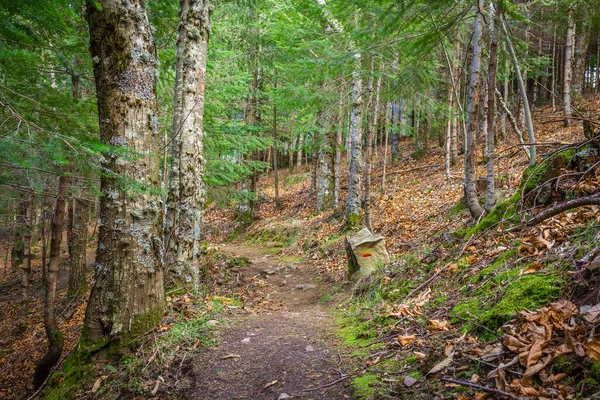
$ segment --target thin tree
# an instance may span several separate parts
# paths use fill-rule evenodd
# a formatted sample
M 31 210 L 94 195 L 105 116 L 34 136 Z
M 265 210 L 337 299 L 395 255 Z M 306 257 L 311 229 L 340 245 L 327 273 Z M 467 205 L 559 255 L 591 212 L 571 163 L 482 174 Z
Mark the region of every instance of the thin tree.
M 482 46 L 482 32 L 483 28 L 481 11 L 483 8 L 483 0 L 476 0 L 476 13 L 473 30 L 473 52 L 469 90 L 468 119 L 465 144 L 465 182 L 464 187 L 466 204 L 474 220 L 478 220 L 484 211 L 479 202 L 477 196 L 476 187 L 475 152 L 475 138 L 477 133 L 479 108 L 480 75 Z
M 47 278 L 45 290 L 44 315 L 44 324 L 46 336 L 49 342 L 49 346 L 48 350 L 40 361 L 36 364 L 36 368 L 34 374 L 34 384 L 35 388 L 40 387 L 48 376 L 53 367 L 59 360 L 63 350 L 64 344 L 64 338 L 58 326 L 56 315 L 56 292 L 58 284 L 58 276 L 61 259 L 61 244 L 65 219 L 66 200 L 69 183 L 69 171 L 64 171 L 59 178 L 58 191 L 55 208 L 52 220 L 50 251 L 50 257 L 47 270 Z
M 566 38 L 566 42 L 564 60 L 564 70 L 563 93 L 564 112 L 565 116 L 564 124 L 568 127 L 572 123 L 570 118 L 572 114 L 571 105 L 571 87 L 573 68 L 572 69 L 573 57 L 573 51 L 575 36 L 575 31 L 574 10 L 572 6 L 568 10 L 568 22 Z
M 493 209 L 496 201 L 495 194 L 495 185 L 494 164 L 495 160 L 494 153 L 495 131 L 495 120 L 496 108 L 495 99 L 496 83 L 497 61 L 497 50 L 498 46 L 497 33 L 495 27 L 499 20 L 499 11 L 497 6 L 496 8 L 493 3 L 491 5 L 494 17 L 490 27 L 490 44 L 489 57 L 487 95 L 488 104 L 487 107 L 487 135 L 486 139 L 487 143 L 486 147 L 487 169 L 487 185 L 486 196 L 484 206 L 485 210 L 489 212 Z

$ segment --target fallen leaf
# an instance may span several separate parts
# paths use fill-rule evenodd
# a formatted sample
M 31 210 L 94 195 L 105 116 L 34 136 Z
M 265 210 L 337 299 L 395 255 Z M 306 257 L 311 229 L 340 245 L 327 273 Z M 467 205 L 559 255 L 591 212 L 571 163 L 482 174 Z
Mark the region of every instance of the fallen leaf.
M 525 270 L 520 271 L 519 275 L 523 275 L 528 274 L 535 273 L 539 271 L 543 268 L 544 268 L 544 265 L 540 263 L 534 263 L 536 264 L 531 264 L 524 269 Z
M 530 243 L 536 248 L 541 250 L 542 249 L 550 249 L 554 246 L 555 242 L 556 241 L 551 242 L 545 239 L 540 235 L 538 236 L 531 237 L 525 240 L 526 241 Z
M 416 336 L 414 335 L 409 335 L 405 336 L 401 335 L 398 335 L 398 342 L 403 346 L 405 346 L 412 343 L 415 340 Z
M 451 329 L 450 322 L 447 320 L 429 320 L 430 325 L 427 328 L 428 330 L 433 331 L 447 331 Z
M 437 364 L 428 372 L 427 371 L 427 375 L 434 374 L 443 370 L 452 364 L 454 355 L 452 352 L 450 355 Z
M 583 319 L 590 323 L 596 322 L 595 321 L 600 313 L 600 303 L 599 303 L 592 307 L 584 313 L 582 315 Z
M 585 343 L 584 348 L 585 346 L 585 355 L 587 356 L 595 362 L 596 362 L 600 361 L 600 337 L 596 337 L 591 340 Z

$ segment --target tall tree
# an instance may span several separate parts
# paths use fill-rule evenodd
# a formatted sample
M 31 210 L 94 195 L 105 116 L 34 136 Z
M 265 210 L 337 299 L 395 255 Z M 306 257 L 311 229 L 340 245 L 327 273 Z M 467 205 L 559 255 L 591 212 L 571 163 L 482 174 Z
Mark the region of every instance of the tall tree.
M 476 0 L 476 14 L 473 29 L 473 53 L 471 69 L 469 91 L 468 120 L 465 144 L 465 182 L 464 186 L 466 203 L 472 217 L 476 220 L 485 212 L 479 203 L 477 196 L 476 185 L 477 176 L 475 168 L 475 138 L 477 134 L 479 108 L 480 98 L 479 100 L 482 44 L 482 35 L 483 27 L 481 10 L 483 10 L 483 0 Z
M 37 363 L 34 375 L 34 384 L 35 388 L 40 387 L 48 376 L 53 367 L 59 360 L 63 350 L 64 344 L 64 338 L 58 326 L 56 315 L 56 292 L 58 284 L 58 276 L 61 259 L 61 244 L 63 233 L 63 228 L 65 219 L 66 199 L 69 186 L 69 171 L 65 171 L 60 177 L 58 185 L 58 193 L 52 221 L 50 252 L 50 258 L 47 270 L 47 278 L 45 292 L 44 315 L 44 323 L 45 331 L 49 344 L 48 350 L 40 361 Z
M 570 126 L 571 122 L 570 118 L 572 114 L 571 105 L 571 88 L 573 69 L 573 51 L 575 36 L 575 29 L 574 10 L 572 5 L 568 10 L 568 23 L 564 56 L 564 62 L 563 93 L 563 97 L 565 120 L 564 119 L 565 126 Z
M 168 270 L 173 274 L 170 278 L 181 283 L 188 283 L 197 288 L 199 277 L 199 248 L 204 200 L 204 152 L 203 148 L 204 98 L 208 44 L 210 29 L 210 0 L 182 0 L 179 27 L 172 133 L 172 169 L 170 175 L 167 215 L 165 226 L 166 258 Z
M 144 1 L 90 0 L 87 5 L 87 16 L 90 34 L 90 50 L 94 64 L 101 142 L 110 149 L 103 154 L 102 165 L 105 172 L 101 179 L 100 225 L 96 260 L 95 283 L 90 296 L 84 323 L 84 340 L 109 344 L 125 339 L 130 335 L 144 331 L 162 318 L 164 306 L 161 209 L 156 187 L 160 182 L 159 164 L 157 159 L 160 141 L 158 129 L 156 88 L 156 50 Z M 130 188 L 135 181 L 134 191 Z

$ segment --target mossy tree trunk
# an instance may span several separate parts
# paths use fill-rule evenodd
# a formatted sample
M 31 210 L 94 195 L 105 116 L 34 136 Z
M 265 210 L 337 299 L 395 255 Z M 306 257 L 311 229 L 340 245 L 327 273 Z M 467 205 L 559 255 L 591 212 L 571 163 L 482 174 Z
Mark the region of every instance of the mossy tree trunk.
M 37 363 L 34 375 L 34 386 L 37 388 L 42 385 L 49 374 L 52 368 L 59 360 L 63 350 L 64 342 L 63 336 L 58 326 L 56 315 L 56 293 L 58 282 L 58 276 L 60 264 L 60 250 L 63 233 L 63 228 L 65 220 L 66 198 L 69 185 L 69 171 L 63 171 L 59 179 L 58 192 L 54 213 L 52 219 L 50 254 L 45 291 L 44 324 L 47 338 L 49 342 L 49 348 L 42 359 Z
M 166 263 L 170 274 L 169 279 L 179 284 L 186 283 L 197 289 L 199 278 L 199 249 L 204 199 L 204 157 L 203 146 L 204 92 L 206 81 L 207 52 L 210 29 L 210 0 L 182 0 L 179 28 L 177 64 L 172 133 L 172 156 L 173 168 L 170 174 L 169 191 L 167 199 L 167 215 L 165 223 Z
M 100 223 L 96 261 L 95 284 L 90 295 L 84 323 L 84 340 L 107 344 L 115 343 L 146 330 L 160 320 L 164 309 L 162 219 L 161 207 L 156 188 L 160 183 L 158 156 L 161 139 L 158 130 L 156 84 L 156 50 L 145 6 L 146 2 L 142 0 L 123 1 L 119 0 L 91 0 L 86 4 L 90 35 L 90 47 L 94 68 L 101 138 L 102 143 L 119 150 L 104 152 L 101 162 L 104 173 L 101 179 Z M 124 152 L 135 153 L 136 157 L 122 156 Z M 136 182 L 137 190 L 130 190 L 131 182 Z

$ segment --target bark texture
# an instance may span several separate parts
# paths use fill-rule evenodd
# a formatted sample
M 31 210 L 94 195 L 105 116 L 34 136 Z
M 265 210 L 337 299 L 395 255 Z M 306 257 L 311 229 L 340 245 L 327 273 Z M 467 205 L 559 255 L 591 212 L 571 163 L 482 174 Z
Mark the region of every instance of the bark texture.
M 483 9 L 481 0 L 476 3 L 477 9 L 474 25 L 473 42 L 474 46 L 469 91 L 468 120 L 465 144 L 465 197 L 467 205 L 472 217 L 476 220 L 482 215 L 483 209 L 479 203 L 476 191 L 476 183 L 477 177 L 475 167 L 475 139 L 477 134 L 479 107 L 480 100 L 479 98 L 482 38 L 482 17 L 479 10 Z
M 573 7 L 570 7 L 568 11 L 568 24 L 566 38 L 566 43 L 564 61 L 563 97 L 565 120 L 564 119 L 565 126 L 570 126 L 571 122 L 569 117 L 572 115 L 571 104 L 571 94 L 572 68 L 573 51 L 575 36 L 575 29 L 574 12 Z
M 169 280 L 177 284 L 189 284 L 196 289 L 199 283 L 199 250 L 204 200 L 204 187 L 203 180 L 205 163 L 203 149 L 204 94 L 206 81 L 207 50 L 210 31 L 210 0 L 182 0 L 179 28 L 177 64 L 172 133 L 172 170 L 170 174 L 169 191 L 167 199 L 167 214 L 165 224 L 166 256 L 166 265 L 170 274 Z
M 21 269 L 21 305 L 20 316 L 18 324 L 20 330 L 23 331 L 27 328 L 28 304 L 28 292 L 29 280 L 31 273 L 31 263 L 32 259 L 31 244 L 35 215 L 34 200 L 34 196 L 33 192 L 22 194 L 27 205 L 25 215 L 19 215 L 20 223 L 23 227 L 23 257 Z
M 64 344 L 64 338 L 58 326 L 56 315 L 56 293 L 58 282 L 58 276 L 60 265 L 60 250 L 63 233 L 63 228 L 65 220 L 66 199 L 69 182 L 68 176 L 64 173 L 60 177 L 55 209 L 52 220 L 50 254 L 45 291 L 44 323 L 46 336 L 49 342 L 49 347 L 43 358 L 37 363 L 34 375 L 34 384 L 35 388 L 40 387 L 48 376 L 52 368 L 59 360 L 63 350 Z
M 69 267 L 68 294 L 71 296 L 81 296 L 87 291 L 87 269 L 86 254 L 88 234 L 88 228 L 90 216 L 90 202 L 84 199 L 76 198 L 74 204 L 73 211 L 72 234 L 69 245 Z
M 87 12 L 90 34 L 90 42 L 97 93 L 101 141 L 105 144 L 119 148 L 119 152 L 107 150 L 101 161 L 104 172 L 101 181 L 100 223 L 94 287 L 91 293 L 84 324 L 84 340 L 101 341 L 107 344 L 144 332 L 160 320 L 164 309 L 162 220 L 161 204 L 155 188 L 161 183 L 157 157 L 161 138 L 158 131 L 156 92 L 156 49 L 143 0 L 101 0 L 88 2 Z M 133 181 L 143 190 L 129 190 Z M 123 152 L 135 152 L 136 157 L 122 156 Z

